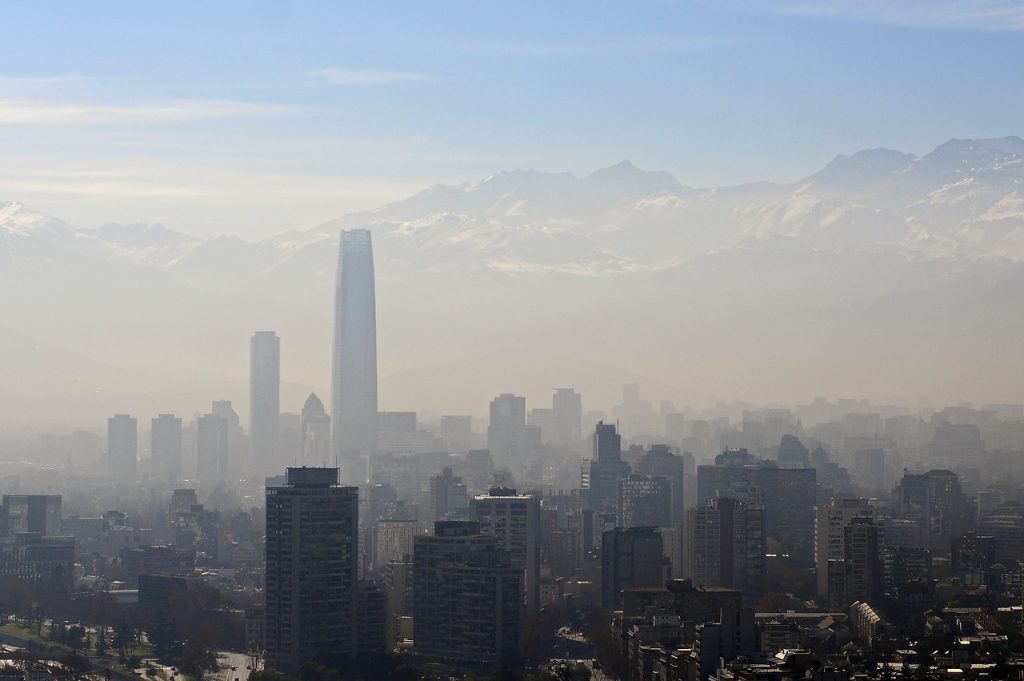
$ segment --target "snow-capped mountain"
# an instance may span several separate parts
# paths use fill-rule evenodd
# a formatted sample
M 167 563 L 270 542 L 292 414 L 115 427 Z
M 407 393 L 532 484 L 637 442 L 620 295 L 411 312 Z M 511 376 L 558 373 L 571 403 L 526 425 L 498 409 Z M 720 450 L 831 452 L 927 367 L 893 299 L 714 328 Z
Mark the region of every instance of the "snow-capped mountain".
M 562 365 L 602 367 L 557 381 L 596 391 L 625 377 L 651 379 L 709 394 L 779 399 L 838 391 L 910 395 L 952 389 L 950 381 L 1002 390 L 1022 378 L 1002 369 L 1019 362 L 1011 351 L 1024 328 L 1019 302 L 1024 291 L 1024 139 L 951 140 L 921 157 L 882 148 L 837 157 L 821 170 L 794 184 L 761 183 L 721 188 L 686 188 L 668 173 L 644 171 L 625 161 L 582 177 L 566 173 L 505 171 L 464 186 L 434 186 L 402 201 L 256 242 L 228 234 L 202 240 L 158 225 L 110 225 L 84 231 L 16 202 L 0 203 L 0 325 L 113 366 L 145 369 L 148 376 L 224 375 L 226 381 L 244 377 L 246 338 L 256 328 L 275 328 L 284 338 L 286 370 L 300 383 L 326 388 L 337 235 L 344 228 L 368 228 L 374 233 L 383 377 L 394 406 L 420 407 L 438 396 L 438 385 L 459 384 L 458 365 L 471 375 L 483 374 L 468 358 L 491 357 L 502 348 L 541 348 L 552 357 L 573 357 Z M 948 364 L 946 377 L 907 360 L 921 346 Z M 544 381 L 559 361 L 519 360 L 509 354 L 509 375 L 528 376 L 530 366 L 545 365 Z M 532 385 L 483 386 L 475 401 L 502 390 L 547 389 Z M 761 369 L 781 360 L 775 380 Z M 981 372 L 988 382 L 967 380 Z

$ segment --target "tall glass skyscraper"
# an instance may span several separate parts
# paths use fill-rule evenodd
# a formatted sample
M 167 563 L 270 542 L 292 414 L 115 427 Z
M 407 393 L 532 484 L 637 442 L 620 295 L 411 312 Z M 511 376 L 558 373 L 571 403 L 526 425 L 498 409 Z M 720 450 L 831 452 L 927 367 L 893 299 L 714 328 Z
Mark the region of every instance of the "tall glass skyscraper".
M 363 480 L 351 478 L 360 476 L 360 458 L 371 454 L 377 449 L 377 378 L 375 290 L 371 235 L 369 230 L 342 230 L 340 242 L 336 289 L 332 389 L 332 441 L 335 455 L 345 480 L 357 484 Z

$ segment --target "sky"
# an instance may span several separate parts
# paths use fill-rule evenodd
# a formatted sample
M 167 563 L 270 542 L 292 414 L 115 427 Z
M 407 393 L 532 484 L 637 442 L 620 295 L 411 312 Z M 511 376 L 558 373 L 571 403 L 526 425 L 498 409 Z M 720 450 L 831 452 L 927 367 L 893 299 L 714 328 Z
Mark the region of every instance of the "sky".
M 156 222 L 197 235 L 232 233 L 254 238 L 378 206 L 436 183 L 466 183 L 505 169 L 587 172 L 628 158 L 643 168 L 668 170 L 688 185 L 711 186 L 761 180 L 792 181 L 816 171 L 836 154 L 883 146 L 922 154 L 949 138 L 1022 134 L 1020 112 L 1024 107 L 1024 4 L 1016 1 L 748 0 L 621 2 L 284 2 L 261 0 L 253 2 L 5 2 L 5 37 L 0 43 L 0 200 L 20 200 L 82 228 L 113 222 Z

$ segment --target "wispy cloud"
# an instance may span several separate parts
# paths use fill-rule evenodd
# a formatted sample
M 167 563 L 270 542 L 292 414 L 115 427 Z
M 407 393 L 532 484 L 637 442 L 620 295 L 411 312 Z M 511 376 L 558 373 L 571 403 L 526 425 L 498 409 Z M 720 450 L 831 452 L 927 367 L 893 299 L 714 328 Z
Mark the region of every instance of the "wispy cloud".
M 800 16 L 821 17 L 911 27 L 991 31 L 1024 31 L 1024 3 L 1018 0 L 747 0 L 741 0 L 741 5 L 755 11 Z
M 220 119 L 254 116 L 278 115 L 292 111 L 294 107 L 282 105 L 219 99 L 185 99 L 141 104 L 106 105 L 83 103 L 59 103 L 28 100 L 0 100 L 0 125 L 44 123 L 52 124 L 133 123 L 164 122 Z
M 348 69 L 331 67 L 319 70 L 314 73 L 315 77 L 322 82 L 332 86 L 350 86 L 374 84 L 382 84 L 424 80 L 428 77 L 424 74 L 413 72 L 390 70 L 364 69 Z

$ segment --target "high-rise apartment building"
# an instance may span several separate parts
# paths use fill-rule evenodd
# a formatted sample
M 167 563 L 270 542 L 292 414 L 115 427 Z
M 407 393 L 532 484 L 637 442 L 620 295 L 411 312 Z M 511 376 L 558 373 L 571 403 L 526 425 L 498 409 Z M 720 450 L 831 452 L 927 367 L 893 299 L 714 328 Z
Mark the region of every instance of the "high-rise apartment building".
M 172 414 L 162 414 L 153 418 L 151 422 L 151 463 L 153 476 L 163 483 L 174 484 L 181 478 L 182 460 L 182 419 Z
M 725 491 L 706 504 L 690 510 L 687 525 L 687 576 L 700 586 L 733 588 L 742 591 L 745 597 L 753 601 L 763 595 L 767 567 L 766 553 L 765 514 L 761 493 L 757 490 L 748 488 Z
M 337 468 L 288 468 L 286 485 L 266 489 L 266 533 L 265 618 L 266 662 L 269 667 L 290 674 L 296 673 L 303 663 L 325 655 L 338 656 L 355 655 L 357 648 L 355 625 L 355 603 L 357 583 L 358 527 L 358 494 L 356 488 L 339 486 Z
M 135 480 L 137 476 L 137 453 L 138 443 L 136 418 L 125 414 L 112 415 L 108 420 L 108 435 L 107 439 L 108 467 L 109 474 L 115 479 L 124 480 Z
M 250 346 L 250 445 L 251 449 L 250 474 L 257 479 L 275 473 L 282 462 L 279 457 L 280 435 L 280 340 L 274 331 L 259 331 L 252 336 Z
M 539 609 L 540 601 L 541 527 L 540 500 L 535 496 L 517 494 L 515 489 L 493 488 L 488 494 L 475 496 L 470 503 L 470 519 L 479 523 L 481 533 L 497 537 L 499 548 L 508 551 L 513 566 L 525 572 L 525 603 L 528 611 L 535 612 Z
M 963 534 L 967 518 L 967 500 L 961 488 L 958 476 L 949 470 L 932 470 L 922 474 L 906 473 L 901 480 L 899 488 L 899 513 L 901 518 L 916 521 L 924 531 L 925 548 L 945 553 L 950 551 L 952 539 Z
M 523 570 L 512 565 L 508 552 L 499 547 L 498 539 L 492 534 L 482 534 L 479 523 L 467 521 L 443 521 L 436 523 L 434 535 L 416 537 L 414 543 L 413 574 L 414 650 L 425 657 L 492 671 L 500 666 L 513 664 L 519 656 L 523 601 Z
M 356 229 L 341 231 L 336 283 L 335 318 L 332 378 L 332 437 L 334 453 L 346 481 L 361 483 L 365 476 L 361 460 L 377 450 L 377 363 L 374 267 L 371 235 L 368 230 Z
M 208 489 L 229 481 L 229 423 L 224 417 L 213 414 L 207 414 L 198 417 L 196 421 L 197 482 Z
M 816 508 L 815 535 L 815 558 L 818 594 L 823 597 L 828 597 L 828 561 L 842 559 L 844 555 L 844 529 L 854 517 L 862 516 L 873 517 L 875 511 L 866 498 L 851 498 L 849 499 L 833 499 L 830 504 Z

